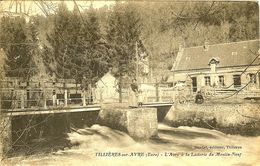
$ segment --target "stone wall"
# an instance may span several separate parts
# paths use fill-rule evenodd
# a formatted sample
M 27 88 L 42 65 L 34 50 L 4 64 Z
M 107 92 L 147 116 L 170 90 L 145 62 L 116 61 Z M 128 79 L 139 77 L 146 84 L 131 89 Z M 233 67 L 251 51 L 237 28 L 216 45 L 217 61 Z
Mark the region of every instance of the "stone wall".
M 210 103 L 212 104 L 207 103 L 201 104 L 188 103 L 186 104 L 179 104 L 174 107 L 169 111 L 164 120 L 166 123 L 176 127 L 181 126 L 193 126 L 202 127 L 206 128 L 219 130 L 230 134 L 253 135 L 260 135 L 260 103 L 240 103 L 236 104 L 226 103 Z
M 98 111 L 90 111 L 88 112 L 60 113 L 52 114 L 23 115 L 17 116 L 9 116 L 6 114 L 0 114 L 0 159 L 14 155 L 16 155 L 16 152 L 22 152 L 22 148 L 25 150 L 25 154 L 30 152 L 31 147 L 28 146 L 40 140 L 48 140 L 55 139 L 55 141 L 64 139 L 63 143 L 56 147 L 56 149 L 62 148 L 69 145 L 69 141 L 65 140 L 66 136 L 66 133 L 71 132 L 71 129 L 83 128 L 95 124 L 98 116 Z M 42 146 L 40 142 L 38 146 Z
M 96 121 L 101 125 L 107 126 L 109 127 L 126 132 L 132 137 L 137 140 L 143 140 L 148 139 L 152 137 L 157 136 L 157 130 L 158 126 L 157 117 L 157 112 L 156 108 L 121 108 L 119 109 L 105 109 L 101 111 L 100 111 L 98 120 Z

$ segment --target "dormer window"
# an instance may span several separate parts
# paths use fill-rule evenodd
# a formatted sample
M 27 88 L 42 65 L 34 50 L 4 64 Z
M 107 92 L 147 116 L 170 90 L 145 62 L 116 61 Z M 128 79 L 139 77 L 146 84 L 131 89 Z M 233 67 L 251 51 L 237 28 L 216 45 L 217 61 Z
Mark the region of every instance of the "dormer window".
M 213 58 L 210 60 L 208 65 L 209 65 L 211 69 L 211 73 L 215 73 L 216 71 L 216 65 L 220 62 L 215 58 Z
M 212 58 L 211 60 L 210 58 L 209 65 L 214 64 L 218 64 L 220 62 L 216 59 L 218 58 Z

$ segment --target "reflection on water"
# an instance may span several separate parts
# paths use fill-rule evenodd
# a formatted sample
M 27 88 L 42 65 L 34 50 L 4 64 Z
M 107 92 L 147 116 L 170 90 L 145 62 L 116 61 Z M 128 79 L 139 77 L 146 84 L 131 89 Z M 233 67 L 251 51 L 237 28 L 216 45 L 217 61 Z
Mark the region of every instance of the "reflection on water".
M 217 131 L 193 127 L 183 127 L 175 128 L 160 124 L 159 127 L 158 137 L 148 141 L 142 142 L 137 142 L 124 133 L 104 126 L 94 125 L 90 128 L 80 129 L 74 132 L 68 134 L 68 138 L 73 146 L 64 150 L 61 150 L 51 154 L 43 156 L 40 155 L 30 156 L 26 158 L 22 157 L 9 159 L 3 163 L 6 165 L 76 165 L 147 165 L 227 165 L 256 165 L 260 164 L 260 146 L 256 143 L 260 143 L 260 137 L 246 137 L 230 135 L 227 135 Z M 234 152 L 243 154 L 239 157 L 230 156 L 206 157 L 199 156 L 199 153 L 210 153 L 209 152 L 218 153 L 216 152 L 228 153 L 232 153 Z M 152 155 L 144 156 L 112 157 L 104 156 L 110 152 L 112 153 L 129 154 L 141 153 L 146 154 L 157 154 L 160 156 Z M 212 146 L 225 147 L 228 146 L 241 146 L 243 149 L 227 149 L 223 150 L 217 149 L 197 149 L 194 147 L 207 147 Z M 188 157 L 172 156 L 166 156 L 164 155 L 173 153 L 183 153 L 196 154 Z

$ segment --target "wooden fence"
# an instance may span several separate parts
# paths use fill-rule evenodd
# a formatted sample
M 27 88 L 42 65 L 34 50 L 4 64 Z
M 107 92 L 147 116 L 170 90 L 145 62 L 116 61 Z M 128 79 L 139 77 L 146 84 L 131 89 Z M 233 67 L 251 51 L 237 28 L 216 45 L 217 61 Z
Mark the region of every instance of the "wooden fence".
M 19 109 L 38 108 L 46 109 L 52 107 L 66 107 L 81 106 L 85 106 L 88 104 L 92 104 L 95 102 L 94 89 L 85 90 L 85 88 L 82 88 L 80 84 L 78 84 L 71 82 L 39 82 L 5 81 L 1 81 L 0 94 L 0 99 L 1 111 L 15 110 Z

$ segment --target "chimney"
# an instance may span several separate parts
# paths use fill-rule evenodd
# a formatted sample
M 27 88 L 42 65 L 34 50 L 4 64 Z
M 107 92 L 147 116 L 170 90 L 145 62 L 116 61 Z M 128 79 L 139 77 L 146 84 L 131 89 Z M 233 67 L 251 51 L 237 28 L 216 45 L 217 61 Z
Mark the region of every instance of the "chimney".
M 208 51 L 209 49 L 209 44 L 206 40 L 204 43 L 203 49 L 204 47 L 204 51 Z

